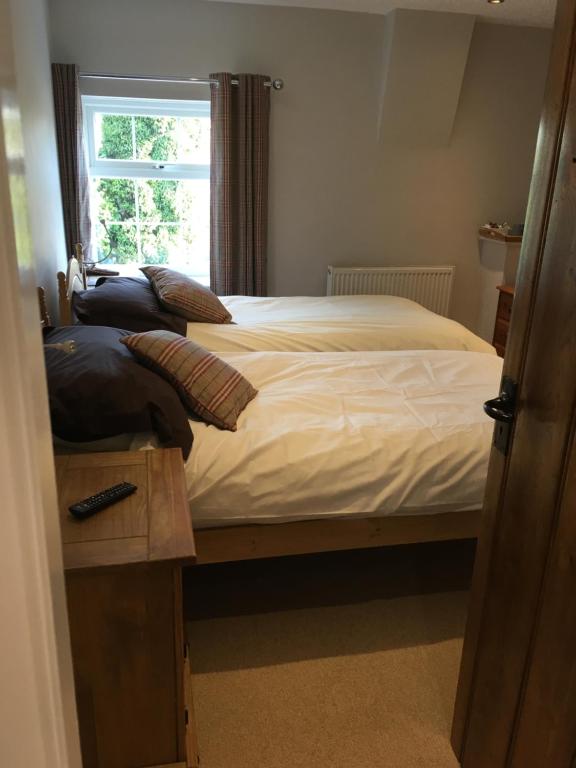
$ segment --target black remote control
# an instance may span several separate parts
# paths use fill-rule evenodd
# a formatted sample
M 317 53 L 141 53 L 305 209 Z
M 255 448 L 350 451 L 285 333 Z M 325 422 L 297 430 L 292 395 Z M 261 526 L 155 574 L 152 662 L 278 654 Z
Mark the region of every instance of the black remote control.
M 86 518 L 135 492 L 138 486 L 128 482 L 123 482 L 102 491 L 70 506 L 68 511 L 77 519 L 82 520 Z

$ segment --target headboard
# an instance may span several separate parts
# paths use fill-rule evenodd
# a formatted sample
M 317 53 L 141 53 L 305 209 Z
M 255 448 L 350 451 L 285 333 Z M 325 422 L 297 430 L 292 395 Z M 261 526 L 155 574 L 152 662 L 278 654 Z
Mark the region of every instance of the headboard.
M 46 296 L 44 287 L 39 286 L 37 290 L 41 323 L 42 328 L 51 326 L 51 319 L 47 309 Z
M 57 276 L 58 286 L 60 325 L 72 325 L 72 299 L 74 292 L 86 290 L 86 281 L 84 269 L 77 259 L 73 257 L 68 262 L 66 274 L 63 272 L 58 272 Z

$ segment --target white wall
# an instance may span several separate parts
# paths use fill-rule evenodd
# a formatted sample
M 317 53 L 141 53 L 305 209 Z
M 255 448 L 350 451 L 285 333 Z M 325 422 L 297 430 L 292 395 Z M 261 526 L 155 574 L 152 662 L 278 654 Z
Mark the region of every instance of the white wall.
M 51 0 L 52 60 L 78 63 L 83 70 L 133 73 L 202 75 L 219 70 L 259 72 L 286 79 L 285 91 L 272 94 L 269 284 L 271 294 L 323 294 L 327 264 L 456 264 L 458 268 L 452 315 L 474 328 L 479 312 L 477 226 L 489 220 L 523 221 L 547 64 L 550 32 L 542 29 L 476 24 L 451 146 L 437 149 L 383 147 L 378 138 L 379 101 L 384 54 L 385 17 L 305 9 L 204 3 L 200 0 Z M 148 95 L 175 94 L 173 85 Z M 124 87 L 124 94 L 140 95 L 143 91 Z
M 0 541 L 0 766 L 14 768 L 80 768 L 80 755 L 72 671 L 48 403 L 36 289 L 35 254 L 49 254 L 48 244 L 57 244 L 62 235 L 60 217 L 48 215 L 60 192 L 54 176 L 54 147 L 51 138 L 51 120 L 44 96 L 49 70 L 45 0 L 0 1 L 0 263 L 3 269 L 0 284 L 0 325 L 4 331 L 0 351 L 0 507 L 2 522 Z M 39 145 L 29 145 L 32 136 Z
M 32 239 L 32 250 L 36 266 L 37 284 L 46 287 L 49 309 L 53 318 L 57 318 L 56 283 L 56 272 L 66 268 L 66 250 L 63 227 L 58 162 L 56 151 L 49 50 L 47 28 L 47 14 L 44 0 L 19 0 L 12 3 L 16 61 L 18 97 L 21 112 L 25 154 L 25 170 L 30 228 Z

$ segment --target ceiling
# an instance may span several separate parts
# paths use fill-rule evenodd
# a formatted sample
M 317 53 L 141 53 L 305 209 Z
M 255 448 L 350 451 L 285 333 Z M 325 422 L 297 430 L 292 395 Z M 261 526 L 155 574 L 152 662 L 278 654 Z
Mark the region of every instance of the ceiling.
M 209 0 L 213 2 L 231 2 L 279 6 L 292 6 L 297 7 L 385 14 L 396 8 L 454 12 L 474 14 L 484 20 L 501 23 L 547 27 L 552 27 L 556 0 L 507 0 L 499 5 L 493 5 L 484 0 Z

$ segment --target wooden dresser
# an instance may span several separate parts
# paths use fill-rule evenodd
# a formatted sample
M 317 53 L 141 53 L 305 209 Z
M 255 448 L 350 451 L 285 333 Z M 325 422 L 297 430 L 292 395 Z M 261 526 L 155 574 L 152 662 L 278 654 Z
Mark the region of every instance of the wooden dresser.
M 195 562 L 195 548 L 180 449 L 59 456 L 56 463 L 70 629 L 83 764 L 83 768 L 185 768 L 198 765 L 189 665 L 184 634 L 182 606 L 182 565 Z M 81 523 L 69 516 L 68 505 L 124 480 L 139 486 L 135 493 Z
M 499 356 L 504 357 L 507 341 L 514 294 L 514 287 L 509 285 L 498 286 L 499 296 L 493 338 L 493 344 Z

